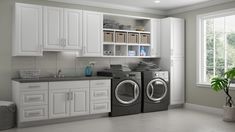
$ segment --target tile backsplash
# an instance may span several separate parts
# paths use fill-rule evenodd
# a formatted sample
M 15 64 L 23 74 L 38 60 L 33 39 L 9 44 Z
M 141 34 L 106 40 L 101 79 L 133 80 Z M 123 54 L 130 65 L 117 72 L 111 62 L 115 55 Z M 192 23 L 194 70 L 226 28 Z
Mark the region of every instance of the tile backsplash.
M 109 68 L 110 64 L 116 64 L 129 65 L 137 63 L 142 59 L 134 58 L 100 58 L 88 57 L 90 58 L 85 57 L 81 57 L 77 58 L 75 53 L 67 52 L 44 52 L 44 55 L 41 57 L 12 57 L 12 78 L 18 78 L 19 76 L 18 72 L 19 70 L 30 69 L 40 69 L 41 73 L 41 77 L 49 76 L 53 76 L 60 68 L 62 70 L 62 74 L 69 76 L 83 76 L 84 74 L 84 70 L 85 68 L 91 61 L 96 63 L 93 70 L 95 76 L 96 72 L 96 71 L 101 70 L 105 68 Z

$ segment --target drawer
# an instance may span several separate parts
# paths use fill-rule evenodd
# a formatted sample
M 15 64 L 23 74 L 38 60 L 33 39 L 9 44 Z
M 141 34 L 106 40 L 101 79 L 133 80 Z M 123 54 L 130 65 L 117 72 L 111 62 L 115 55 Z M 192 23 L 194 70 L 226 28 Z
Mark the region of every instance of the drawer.
M 21 92 L 21 96 L 20 94 L 21 100 L 21 105 L 24 106 L 29 106 L 40 105 L 44 105 L 48 104 L 48 91 L 46 90 L 42 91 L 35 91 Z
M 90 87 L 93 88 L 107 87 L 110 87 L 111 85 L 111 81 L 109 80 L 91 80 L 90 83 Z
M 98 88 L 100 89 L 96 88 L 98 89 L 91 89 L 90 94 L 91 100 L 95 100 L 106 99 L 110 99 L 110 88 Z
M 21 110 L 20 115 L 20 122 L 35 121 L 39 120 L 43 120 L 48 119 L 48 107 L 46 106 L 36 106 L 32 107 L 23 107 L 19 109 L 21 109 L 20 112 Z
M 20 90 L 25 90 L 23 91 L 27 90 L 31 90 L 29 91 L 34 90 L 48 90 L 48 82 L 41 82 L 39 83 L 20 83 Z
M 54 82 L 49 82 L 49 88 L 52 89 L 58 89 L 73 88 L 89 88 L 89 81 L 85 80 L 87 81 L 68 81 Z
M 91 102 L 90 107 L 90 114 L 105 113 L 111 112 L 110 111 L 110 101 L 109 100 L 106 100 L 102 101 L 97 101 Z

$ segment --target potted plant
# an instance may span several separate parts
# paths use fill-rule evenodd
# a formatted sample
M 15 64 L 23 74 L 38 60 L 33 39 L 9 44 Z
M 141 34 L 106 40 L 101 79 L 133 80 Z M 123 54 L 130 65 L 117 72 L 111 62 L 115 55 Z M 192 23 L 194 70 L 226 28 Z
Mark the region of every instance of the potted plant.
M 226 103 L 224 107 L 222 108 L 224 108 L 224 112 L 223 119 L 225 121 L 235 121 L 235 108 L 233 103 L 232 96 L 230 94 L 230 87 L 231 81 L 235 79 L 235 67 L 231 69 L 224 73 L 224 75 L 220 77 L 216 77 L 212 78 L 211 83 L 211 88 L 216 91 L 218 92 L 220 91 L 224 91 L 227 97 L 226 98 Z

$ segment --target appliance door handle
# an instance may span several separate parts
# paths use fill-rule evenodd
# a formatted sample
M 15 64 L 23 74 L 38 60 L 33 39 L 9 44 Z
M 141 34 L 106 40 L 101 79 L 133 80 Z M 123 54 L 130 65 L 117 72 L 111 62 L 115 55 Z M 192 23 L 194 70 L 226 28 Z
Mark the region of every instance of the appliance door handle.
M 134 97 L 135 99 L 138 95 L 138 88 L 136 84 L 135 83 L 134 90 Z
M 150 85 L 152 90 L 151 91 L 150 97 L 153 97 L 154 92 L 154 88 L 152 84 Z

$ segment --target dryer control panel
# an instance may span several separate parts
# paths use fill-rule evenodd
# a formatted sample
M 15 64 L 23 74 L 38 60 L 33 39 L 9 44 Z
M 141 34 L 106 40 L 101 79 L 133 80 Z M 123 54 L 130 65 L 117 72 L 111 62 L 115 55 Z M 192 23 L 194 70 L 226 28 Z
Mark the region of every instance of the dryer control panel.
M 168 82 L 169 80 L 169 75 L 168 71 L 156 71 L 158 72 L 153 72 L 153 76 L 154 78 L 158 78 L 158 77 L 163 79 Z

